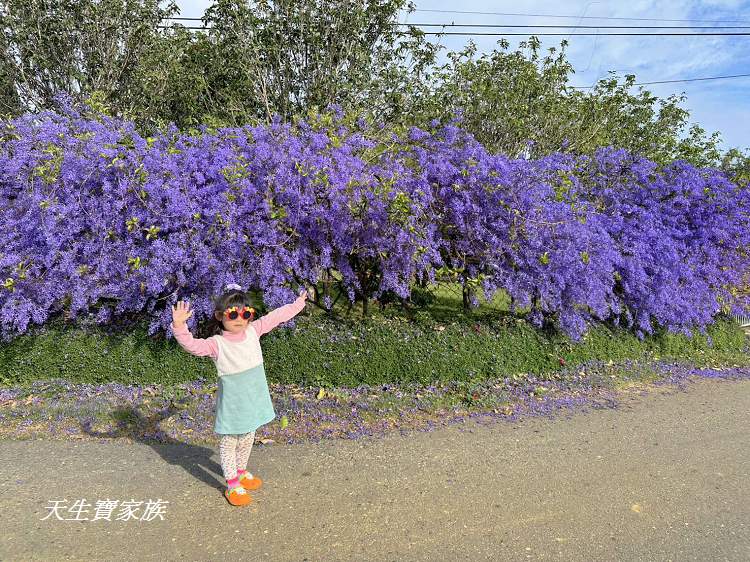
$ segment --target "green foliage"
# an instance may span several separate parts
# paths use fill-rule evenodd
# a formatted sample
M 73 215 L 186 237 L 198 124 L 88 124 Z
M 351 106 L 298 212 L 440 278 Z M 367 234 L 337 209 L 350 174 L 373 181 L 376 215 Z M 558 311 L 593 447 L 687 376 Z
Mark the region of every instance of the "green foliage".
M 409 26 L 397 26 L 399 13 L 407 7 L 407 0 L 349 3 L 343 10 L 341 3 L 331 0 L 318 0 L 311 2 L 252 0 L 217 0 L 206 10 L 203 20 L 208 29 L 194 34 L 177 24 L 170 27 L 151 48 L 138 69 L 138 94 L 129 112 L 142 126 L 159 126 L 171 121 L 184 129 L 203 124 L 213 127 L 270 121 L 275 114 L 287 121 L 334 104 L 353 111 L 366 109 L 382 118 L 409 112 L 404 103 L 413 99 L 405 94 L 420 87 L 422 73 L 434 60 L 437 47 L 427 42 L 421 32 Z
M 418 101 L 418 115 L 425 124 L 433 119 L 449 119 L 456 111 L 462 114 L 462 125 L 475 135 L 478 140 L 491 151 L 507 153 L 512 156 L 521 156 L 527 153 L 527 140 L 536 143 L 533 151 L 546 153 L 560 148 L 563 139 L 573 137 L 571 127 L 575 125 L 575 117 L 564 93 L 564 88 L 573 69 L 565 57 L 564 50 L 550 49 L 547 57 L 541 59 L 539 39 L 532 38 L 513 53 L 508 51 L 509 43 L 502 39 L 495 50 L 478 56 L 476 45 L 471 42 L 461 51 L 448 53 L 449 62 L 436 70 L 432 77 L 433 83 L 432 93 Z
M 270 121 L 275 114 L 287 121 L 324 110 L 330 104 L 338 104 L 346 113 L 365 114 L 394 128 L 412 125 L 428 126 L 432 119 L 446 120 L 461 112 L 464 126 L 490 150 L 520 157 L 535 157 L 559 150 L 588 154 L 602 145 L 625 148 L 660 163 L 682 158 L 697 166 L 720 166 L 719 136 L 690 123 L 683 96 L 658 97 L 642 87 L 636 89 L 634 75 L 604 77 L 589 89 L 573 89 L 569 82 L 574 70 L 566 54 L 566 42 L 543 53 L 539 39 L 532 36 L 513 52 L 503 38 L 492 51 L 480 55 L 472 42 L 459 51 L 448 53 L 448 63 L 438 66 L 439 41 L 431 43 L 417 27 L 399 24 L 399 15 L 415 8 L 408 0 L 342 3 L 334 0 L 299 2 L 295 0 L 215 0 L 203 15 L 205 30 L 195 31 L 164 19 L 179 12 L 175 3 L 152 0 L 92 0 L 53 2 L 7 0 L 0 11 L 3 32 L 0 37 L 0 115 L 54 108 L 54 95 L 65 92 L 76 101 L 88 103 L 91 113 L 116 115 L 133 120 L 146 132 L 174 123 L 183 130 Z M 730 168 L 737 155 L 731 154 L 723 160 Z
M 601 80 L 590 90 L 573 89 L 568 82 L 574 71 L 565 54 L 566 42 L 542 55 L 539 40 L 533 37 L 522 43 L 517 51 L 509 52 L 507 40 L 501 40 L 493 51 L 479 55 L 475 45 L 471 42 L 461 51 L 448 54 L 450 61 L 434 72 L 431 92 L 417 101 L 416 119 L 424 125 L 433 119 L 447 120 L 460 111 L 463 124 L 481 143 L 492 151 L 519 157 L 539 157 L 559 150 L 589 154 L 602 145 L 624 148 L 663 164 L 680 157 L 698 166 L 713 166 L 719 164 L 718 132 L 708 136 L 701 127 L 689 124 L 689 112 L 681 106 L 686 98 L 674 95 L 661 99 L 641 87 L 634 92 L 635 75 L 627 75 L 621 81 L 613 74 Z
M 738 186 L 747 187 L 750 183 L 750 150 L 741 151 L 735 148 L 728 151 L 722 158 L 721 164 L 721 168 Z
M 155 0 L 67 0 L 56 2 L 45 2 L 38 0 L 6 0 L 0 7 L 0 22 L 2 26 L 2 50 L 0 64 L 0 113 L 16 114 L 20 112 L 52 108 L 56 94 L 63 93 L 82 103 L 93 95 L 93 109 L 101 111 L 107 107 L 126 108 L 132 104 L 137 71 L 145 56 L 159 38 L 158 26 L 164 18 L 177 12 L 175 3 Z
M 526 322 L 483 318 L 481 322 L 459 315 L 451 323 L 436 323 L 428 314 L 417 314 L 414 320 L 376 316 L 357 322 L 332 319 L 317 315 L 299 317 L 295 329 L 279 328 L 263 337 L 262 344 L 269 381 L 326 386 L 374 385 L 393 382 L 469 381 L 523 373 L 553 374 L 562 368 L 562 362 L 571 367 L 589 360 L 607 360 L 670 358 L 689 360 L 699 365 L 747 363 L 744 332 L 732 322 L 718 322 L 707 331 L 713 341 L 710 347 L 705 336 L 688 337 L 662 333 L 642 341 L 627 333 L 602 327 L 594 329 L 575 345 L 562 336 L 549 336 L 533 329 Z M 63 378 L 74 382 L 177 383 L 216 376 L 211 360 L 188 355 L 173 340 L 155 339 L 146 335 L 145 326 L 123 335 L 108 335 L 97 329 L 66 329 L 58 323 L 35 334 L 26 335 L 0 347 L 0 382 L 7 384 L 27 383 L 37 379 Z

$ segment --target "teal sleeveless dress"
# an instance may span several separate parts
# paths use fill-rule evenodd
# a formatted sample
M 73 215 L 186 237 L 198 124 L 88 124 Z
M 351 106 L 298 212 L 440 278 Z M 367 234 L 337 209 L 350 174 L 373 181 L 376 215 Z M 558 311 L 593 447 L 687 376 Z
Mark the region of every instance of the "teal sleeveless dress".
M 219 351 L 218 358 L 214 359 L 218 373 L 218 388 L 214 431 L 218 434 L 242 434 L 251 432 L 275 419 L 275 412 L 268 387 L 259 340 L 256 331 L 249 325 L 246 331 L 246 339 L 240 342 L 232 342 L 222 336 L 213 336 L 217 343 Z

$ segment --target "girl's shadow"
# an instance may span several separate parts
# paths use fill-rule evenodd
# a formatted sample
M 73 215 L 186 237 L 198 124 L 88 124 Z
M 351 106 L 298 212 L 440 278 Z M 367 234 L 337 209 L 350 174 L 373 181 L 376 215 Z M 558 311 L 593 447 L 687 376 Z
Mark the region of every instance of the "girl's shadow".
M 147 416 L 136 407 L 130 406 L 113 410 L 111 414 L 118 422 L 118 428 L 108 431 L 96 431 L 91 428 L 91 423 L 85 421 L 80 424 L 82 432 L 93 437 L 115 439 L 119 437 L 126 437 L 149 446 L 163 458 L 169 464 L 181 466 L 184 470 L 199 480 L 215 488 L 223 488 L 224 478 L 216 475 L 223 475 L 221 466 L 211 458 L 214 454 L 213 450 L 207 447 L 193 445 L 177 440 L 165 435 L 159 428 L 160 422 L 181 410 L 174 402 L 170 402 L 168 407 Z M 161 433 L 160 442 L 145 436 Z

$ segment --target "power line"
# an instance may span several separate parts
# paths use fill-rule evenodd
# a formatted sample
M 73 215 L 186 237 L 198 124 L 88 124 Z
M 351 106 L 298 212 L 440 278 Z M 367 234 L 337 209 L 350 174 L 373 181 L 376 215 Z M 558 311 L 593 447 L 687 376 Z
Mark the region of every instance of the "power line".
M 742 26 L 638 26 L 592 25 L 560 24 L 468 24 L 449 22 L 451 23 L 406 23 L 394 22 L 389 25 L 396 26 L 423 27 L 465 27 L 488 28 L 564 28 L 587 29 L 679 29 L 699 30 L 704 29 L 708 30 L 721 29 L 749 29 L 750 25 Z M 181 18 L 176 17 L 165 19 L 172 20 L 179 20 L 202 21 L 202 18 Z
M 466 27 L 489 28 L 563 28 L 586 29 L 675 29 L 698 30 L 703 29 L 707 30 L 724 29 L 749 29 L 750 25 L 746 26 L 619 26 L 585 25 L 563 24 L 555 25 L 511 24 L 507 25 L 499 24 L 467 24 L 445 23 L 415 23 L 411 24 L 393 24 L 396 25 L 405 25 L 419 27 Z
M 701 77 L 697 78 L 681 79 L 657 81 L 642 82 L 631 84 L 635 86 L 658 84 L 689 82 L 712 80 L 728 79 L 737 78 L 750 77 L 750 74 L 738 74 L 736 75 L 732 75 L 709 77 Z M 571 88 L 578 89 L 590 89 L 596 86 L 571 86 Z
M 415 9 L 416 12 L 444 13 L 459 14 L 490 15 L 525 17 L 544 17 L 561 18 L 584 19 L 620 20 L 633 21 L 655 21 L 678 22 L 724 23 L 750 23 L 750 20 L 707 20 L 685 19 L 668 19 L 627 17 L 595 16 L 564 15 L 546 14 L 522 13 L 488 12 L 472 11 L 444 10 L 426 9 Z
M 583 33 L 575 33 L 576 36 L 596 36 L 600 37 L 609 36 L 649 36 L 654 37 L 677 36 L 750 36 L 750 32 L 720 32 L 714 33 L 710 32 L 690 33 L 640 33 L 636 32 L 624 33 L 616 33 L 612 32 L 602 33 L 596 33 L 587 32 Z M 497 36 L 501 37 L 508 36 L 570 36 L 570 32 L 562 33 L 551 33 L 547 32 L 539 33 L 530 32 L 524 33 L 515 32 L 501 33 L 475 32 L 424 32 L 424 35 L 457 36 Z
M 195 30 L 208 30 L 212 28 L 211 26 L 185 26 L 181 25 L 178 27 L 182 29 Z M 170 25 L 158 25 L 157 28 L 164 29 L 172 29 L 176 26 Z
M 750 31 L 744 32 L 684 32 L 652 33 L 626 32 L 620 33 L 616 32 L 596 33 L 589 32 L 579 33 L 575 33 L 576 36 L 595 36 L 599 37 L 612 36 L 666 37 L 669 36 L 688 36 L 692 37 L 703 36 L 750 36 Z M 501 33 L 479 32 L 434 32 L 424 31 L 423 35 L 452 36 L 495 36 L 499 37 L 512 36 L 563 36 L 567 37 L 570 36 L 570 32 L 559 33 L 541 32 L 543 33 L 527 32 L 511 32 Z M 184 29 L 205 31 L 213 28 L 209 26 L 179 26 Z M 159 25 L 158 28 L 165 29 L 172 29 L 174 26 L 163 25 Z
M 561 18 L 584 19 L 618 20 L 625 21 L 644 21 L 667 22 L 681 22 L 686 23 L 690 22 L 701 23 L 746 23 L 750 24 L 750 20 L 710 20 L 688 19 L 670 19 L 648 18 L 624 17 L 592 16 L 564 15 L 515 13 L 493 12 L 467 11 L 443 10 L 417 9 L 417 12 L 447 13 L 454 14 L 493 15 L 520 17 L 542 17 Z M 189 17 L 167 17 L 168 20 L 203 21 L 203 18 Z M 413 25 L 411 24 L 403 23 L 397 25 Z M 412 24 L 415 25 L 426 25 L 424 24 Z

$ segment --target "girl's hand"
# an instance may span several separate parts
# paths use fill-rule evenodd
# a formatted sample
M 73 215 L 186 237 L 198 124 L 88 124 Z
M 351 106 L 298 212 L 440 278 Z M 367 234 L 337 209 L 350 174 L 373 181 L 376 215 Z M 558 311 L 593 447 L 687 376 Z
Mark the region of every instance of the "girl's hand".
M 187 319 L 193 315 L 193 311 L 190 307 L 189 303 L 185 301 L 178 301 L 175 306 L 172 307 L 173 324 L 176 326 L 184 325 Z
M 308 294 L 307 289 L 303 289 L 299 294 L 299 298 L 304 298 L 305 300 L 308 298 Z

